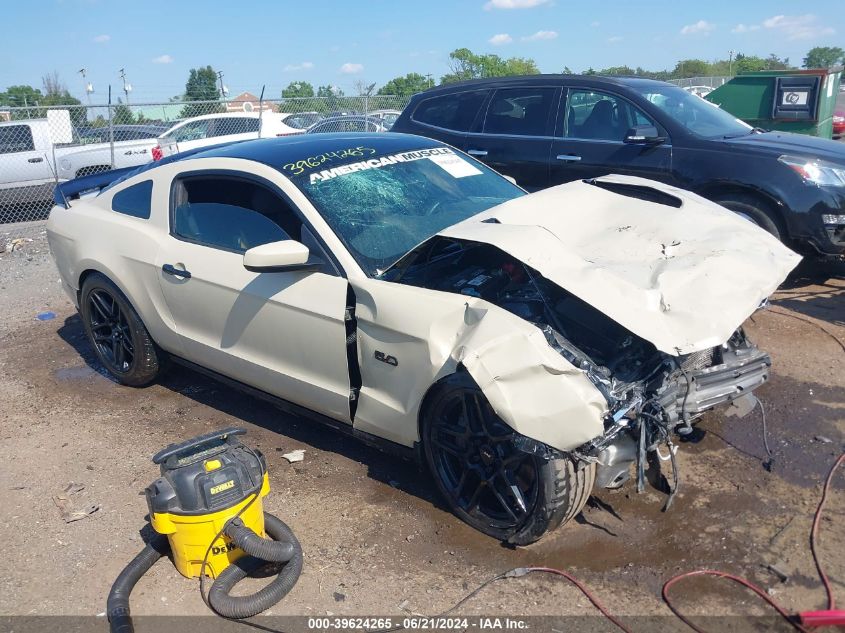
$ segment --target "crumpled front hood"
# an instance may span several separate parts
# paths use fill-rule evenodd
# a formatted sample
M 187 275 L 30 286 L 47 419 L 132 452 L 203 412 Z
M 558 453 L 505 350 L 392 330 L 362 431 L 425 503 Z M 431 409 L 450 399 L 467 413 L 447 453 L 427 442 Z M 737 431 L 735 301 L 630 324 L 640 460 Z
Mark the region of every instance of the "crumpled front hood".
M 595 307 L 637 335 L 653 343 L 660 350 L 673 355 L 685 354 L 723 344 L 802 259 L 764 230 L 695 194 L 653 181 L 627 176 L 606 176 L 597 181 L 657 189 L 681 201 L 680 208 L 622 195 L 579 180 L 511 200 L 444 230 L 438 235 L 493 245 L 530 266 L 552 282 Z

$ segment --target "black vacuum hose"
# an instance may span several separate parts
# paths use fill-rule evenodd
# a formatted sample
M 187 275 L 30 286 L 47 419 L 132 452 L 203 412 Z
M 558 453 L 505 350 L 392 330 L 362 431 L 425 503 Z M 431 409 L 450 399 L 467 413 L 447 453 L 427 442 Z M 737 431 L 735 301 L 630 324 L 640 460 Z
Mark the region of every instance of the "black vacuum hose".
M 288 538 L 272 540 L 265 539 L 258 535 L 250 528 L 245 526 L 241 518 L 237 517 L 228 522 L 225 529 L 225 533 L 232 541 L 238 547 L 249 555 L 267 562 L 286 562 L 291 560 L 295 553 L 295 548 L 293 544 Z M 284 526 L 288 533 L 291 531 Z M 265 517 L 272 516 L 265 513 Z
M 268 559 L 248 555 L 237 560 L 222 571 L 216 579 L 209 592 L 208 599 L 213 609 L 223 617 L 235 619 L 247 618 L 262 612 L 278 602 L 291 590 L 301 573 L 303 562 L 302 549 L 294 534 L 286 524 L 276 517 L 264 512 L 265 531 L 276 543 L 268 542 L 246 528 L 253 536 L 268 545 L 276 546 L 282 544 L 290 546 L 285 548 L 273 548 L 273 555 L 290 554 L 277 577 L 266 586 L 254 594 L 246 596 L 234 596 L 228 595 L 236 584 L 265 564 Z M 255 544 L 254 539 L 247 539 Z
M 108 597 L 106 610 L 111 633 L 134 633 L 134 629 L 130 615 L 129 601 L 130 593 L 138 581 L 161 557 L 167 555 L 170 549 L 168 539 L 164 536 L 155 532 L 150 540 L 141 551 L 123 570 L 113 584 Z

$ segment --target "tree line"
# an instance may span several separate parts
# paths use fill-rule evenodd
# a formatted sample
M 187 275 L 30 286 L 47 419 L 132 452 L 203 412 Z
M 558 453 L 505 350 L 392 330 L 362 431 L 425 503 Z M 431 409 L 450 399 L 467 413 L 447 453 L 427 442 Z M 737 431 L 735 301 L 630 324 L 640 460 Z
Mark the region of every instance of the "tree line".
M 391 79 L 373 93 L 375 86 L 359 80 L 355 88 L 358 96 L 375 94 L 407 97 L 434 86 L 472 79 L 520 75 L 539 74 L 540 70 L 533 59 L 521 57 L 504 58 L 496 54 L 476 53 L 467 48 L 460 48 L 451 52 L 449 58 L 449 71 L 435 82 L 433 76 L 412 72 Z M 749 71 L 795 69 L 788 58 L 781 58 L 773 53 L 766 57 L 738 53 L 732 57 L 710 61 L 699 59 L 680 59 L 672 69 L 652 70 L 624 65 L 599 69 L 589 68 L 579 73 L 585 75 L 622 75 L 664 80 L 711 76 L 727 76 Z M 80 101 L 71 95 L 54 71 L 42 78 L 43 90 L 27 85 L 15 85 L 0 93 L 0 106 L 35 108 L 60 105 L 81 105 Z M 181 119 L 224 110 L 224 106 L 194 103 L 204 101 L 221 101 L 223 96 L 218 85 L 218 73 L 210 66 L 190 69 L 184 93 L 174 96 L 170 101 L 187 102 L 180 113 Z M 337 87 L 330 85 L 314 86 L 306 81 L 292 81 L 281 92 L 281 99 L 319 98 L 309 108 L 327 112 L 341 109 L 347 95 Z M 803 68 L 827 68 L 845 63 L 845 50 L 840 47 L 813 47 L 802 60 Z M 119 98 L 112 116 L 115 123 L 144 123 L 143 114 L 134 114 Z M 567 65 L 560 70 L 565 74 L 574 74 Z M 77 116 L 85 120 L 84 110 L 79 107 Z

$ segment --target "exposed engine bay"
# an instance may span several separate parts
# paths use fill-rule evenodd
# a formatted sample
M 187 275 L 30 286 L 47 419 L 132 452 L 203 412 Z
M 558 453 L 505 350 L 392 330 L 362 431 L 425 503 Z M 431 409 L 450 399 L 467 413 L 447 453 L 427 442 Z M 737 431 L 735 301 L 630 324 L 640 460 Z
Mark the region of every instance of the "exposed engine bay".
M 643 490 L 647 454 L 666 444 L 673 467 L 674 486 L 667 507 L 677 489 L 678 477 L 672 433 L 691 434 L 693 421 L 717 405 L 736 401 L 741 415 L 750 412 L 757 403 L 750 391 L 767 381 L 770 357 L 748 341 L 740 327 L 723 345 L 680 356 L 667 355 L 584 301 L 544 278 L 540 273 L 494 246 L 443 237 L 425 243 L 386 275 L 385 279 L 404 284 L 480 298 L 506 310 L 541 328 L 549 345 L 585 374 L 608 402 L 604 433 L 571 452 L 575 460 L 597 463 L 597 484 L 604 487 L 620 487 L 630 476 L 630 464 L 636 463 L 638 489 Z

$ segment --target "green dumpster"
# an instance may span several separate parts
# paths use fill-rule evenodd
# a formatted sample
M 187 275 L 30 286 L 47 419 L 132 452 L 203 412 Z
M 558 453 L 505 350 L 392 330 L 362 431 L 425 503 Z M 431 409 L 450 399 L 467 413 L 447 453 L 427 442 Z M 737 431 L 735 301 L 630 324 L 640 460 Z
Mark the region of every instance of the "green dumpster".
M 788 70 L 778 71 L 757 71 L 741 73 L 706 95 L 706 99 L 751 125 L 769 130 L 779 130 L 828 138 L 832 138 L 832 122 L 842 74 L 842 67 L 827 69 Z

